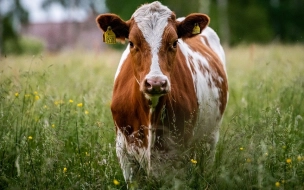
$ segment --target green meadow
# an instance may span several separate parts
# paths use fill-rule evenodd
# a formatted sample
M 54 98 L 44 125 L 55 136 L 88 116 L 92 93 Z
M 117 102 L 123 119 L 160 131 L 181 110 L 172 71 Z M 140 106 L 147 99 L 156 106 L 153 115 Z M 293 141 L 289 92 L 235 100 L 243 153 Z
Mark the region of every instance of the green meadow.
M 115 154 L 115 131 L 110 111 L 113 80 L 121 52 L 109 50 L 104 52 L 90 52 L 78 51 L 28 56 L 4 56 L 0 58 L 0 189 L 127 189 Z M 195 160 L 189 160 L 189 175 L 194 177 L 184 182 L 189 189 L 292 189 L 304 189 L 304 45 L 270 45 L 264 46 L 253 45 L 226 48 L 227 69 L 229 82 L 229 101 L 223 121 L 214 164 L 200 173 Z M 141 189 L 161 189 L 166 182 L 152 179 Z

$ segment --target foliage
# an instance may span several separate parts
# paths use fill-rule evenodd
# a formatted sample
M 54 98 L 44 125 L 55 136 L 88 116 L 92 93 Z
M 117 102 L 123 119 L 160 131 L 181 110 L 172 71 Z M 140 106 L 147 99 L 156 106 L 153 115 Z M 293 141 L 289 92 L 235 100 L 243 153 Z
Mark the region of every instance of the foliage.
M 178 17 L 182 17 L 194 12 L 200 12 L 202 9 L 209 10 L 208 14 L 210 15 L 211 21 L 210 26 L 218 31 L 222 40 L 226 42 L 226 38 L 229 39 L 228 45 L 236 45 L 242 43 L 250 43 L 254 42 L 261 43 L 268 43 L 277 40 L 284 42 L 304 42 L 304 23 L 299 18 L 304 18 L 304 1 L 297 0 L 295 1 L 271 1 L 257 0 L 259 1 L 245 0 L 240 1 L 236 0 L 207 0 L 203 1 L 193 0 L 188 0 L 186 4 L 181 0 L 162 0 L 161 2 L 175 12 Z M 153 2 L 153 0 L 148 1 L 138 0 L 129 1 L 125 3 L 121 0 L 106 0 L 106 4 L 110 12 L 120 15 L 124 20 L 128 20 L 136 9 L 143 3 Z M 220 30 L 221 20 L 220 16 L 229 18 L 227 20 L 229 25 L 227 29 L 231 31 L 229 37 L 222 35 Z M 220 3 L 226 3 L 227 14 L 221 14 Z
M 120 181 L 116 160 L 114 154 L 115 150 L 113 145 L 114 137 L 113 125 L 109 112 L 110 92 L 112 76 L 106 73 L 114 73 L 113 67 L 107 68 L 106 64 L 98 64 L 94 59 L 103 60 L 103 57 L 90 54 L 85 55 L 79 53 L 70 60 L 70 54 L 43 57 L 44 56 L 32 57 L 28 56 L 16 57 L 7 56 L 1 60 L 0 91 L 0 142 L 0 187 L 7 187 L 17 189 L 80 189 L 84 188 L 97 189 L 107 189 L 108 181 L 116 178 Z M 106 55 L 117 56 L 111 52 Z M 92 70 L 84 71 L 87 66 Z M 103 76 L 97 80 L 98 76 Z
M 268 43 L 275 40 L 283 42 L 304 42 L 304 23 L 298 18 L 303 18 L 304 14 L 303 10 L 304 6 L 304 2 L 299 0 L 293 1 L 284 0 L 276 1 L 269 1 L 259 0 L 255 1 L 249 0 L 244 0 L 240 1 L 236 0 L 222 0 L 227 2 L 227 8 L 228 12 L 226 16 L 228 18 L 230 34 L 229 40 L 229 45 L 236 45 L 242 43 L 250 43 L 254 42 L 263 43 Z M 212 21 L 210 25 L 218 30 L 220 25 L 219 16 L 219 1 L 211 0 L 210 13 Z M 222 39 L 226 36 L 220 36 Z
M 17 42 L 13 39 L 9 40 L 6 40 L 6 42 L 4 44 L 5 54 L 25 54 L 34 55 L 39 54 L 43 51 L 44 47 L 43 42 L 42 42 L 39 40 L 34 38 L 24 37 L 20 37 L 22 38 L 17 38 L 19 39 L 17 43 L 18 43 L 18 47 L 16 47 L 15 43 Z
M 230 44 L 234 45 L 245 41 L 246 42 L 253 43 L 257 41 L 261 43 L 266 43 L 271 41 L 274 37 L 274 33 L 271 27 L 269 18 L 269 14 L 265 8 L 267 5 L 266 3 L 256 2 L 250 2 L 242 1 L 241 3 L 238 1 L 231 1 L 228 7 L 228 10 L 231 34 Z
M 9 56 L 1 58 L 0 77 L 0 189 L 127 189 L 115 154 L 114 129 L 109 107 L 114 74 L 121 52 L 105 52 L 98 54 L 83 52 L 72 52 L 55 55 L 32 56 Z M 241 46 L 231 49 L 226 49 L 230 89 L 230 97 L 222 126 L 214 165 L 206 167 L 203 173 L 197 167 L 201 160 L 189 159 L 187 166 L 188 181 L 184 182 L 188 189 L 303 189 L 304 173 L 304 129 L 304 106 L 304 81 L 303 46 Z M 168 179 L 149 179 L 143 189 L 161 189 Z
M 52 4 L 57 3 L 61 5 L 66 8 L 70 8 L 73 9 L 77 8 L 82 9 L 88 12 L 93 12 L 93 14 L 96 14 L 101 11 L 104 11 L 104 6 L 103 8 L 104 0 L 76 0 L 72 1 L 68 0 L 43 0 L 42 7 L 45 9 L 49 8 Z
M 10 41 L 11 46 L 14 50 L 17 53 L 21 51 L 20 42 L 20 40 L 17 28 L 19 27 L 21 23 L 24 24 L 28 22 L 28 13 L 23 7 L 19 0 L 12 0 L 14 1 L 10 1 L 11 6 L 10 7 L 6 12 L 1 12 L 4 9 L 0 9 L 0 56 L 2 54 L 6 54 L 7 52 L 5 45 L 4 47 L 1 45 L 6 44 Z
M 136 9 L 142 4 L 154 2 L 154 0 L 146 0 L 128 1 L 128 3 L 124 3 L 126 1 L 120 0 L 114 0 L 116 1 L 110 0 L 106 0 L 106 4 L 109 10 L 114 13 L 119 15 L 122 19 L 127 20 L 129 20 Z M 194 12 L 198 12 L 198 7 L 199 1 L 197 0 L 189 0 L 185 5 L 184 1 L 180 0 L 170 1 L 172 0 L 162 0 L 161 3 L 167 6 L 173 11 L 174 11 L 177 16 L 185 16 L 189 14 Z M 123 4 L 123 6 L 119 6 L 117 5 L 122 5 Z

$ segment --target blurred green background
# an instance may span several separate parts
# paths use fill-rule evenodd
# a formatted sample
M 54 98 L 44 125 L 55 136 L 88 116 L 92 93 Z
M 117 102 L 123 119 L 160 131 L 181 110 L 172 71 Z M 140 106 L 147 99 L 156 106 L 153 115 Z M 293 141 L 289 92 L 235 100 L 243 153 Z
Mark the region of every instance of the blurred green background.
M 153 2 L 148 0 L 49 0 L 0 0 L 0 50 L 1 54 L 18 54 L 27 53 L 34 54 L 40 52 L 44 49 L 48 51 L 59 51 L 63 49 L 79 47 L 85 48 L 98 49 L 102 48 L 101 39 L 99 44 L 91 45 L 85 43 L 94 41 L 94 34 L 99 38 L 100 31 L 96 30 L 95 18 L 99 13 L 110 12 L 120 15 L 123 19 L 128 20 L 137 7 L 144 3 Z M 179 17 L 185 16 L 190 13 L 197 12 L 207 13 L 211 19 L 210 26 L 216 30 L 224 44 L 230 46 L 235 46 L 239 44 L 246 44 L 257 43 L 261 44 L 270 43 L 304 43 L 304 0 L 244 0 L 240 1 L 236 0 L 160 0 L 163 4 L 168 6 Z M 39 4 L 41 11 L 48 12 L 47 19 L 34 22 L 31 16 L 35 14 L 30 5 Z M 52 21 L 52 16 L 60 17 L 60 11 L 56 12 L 56 8 L 66 13 L 65 17 L 56 21 Z M 89 32 L 82 34 L 88 28 L 99 33 Z M 80 38 L 86 39 L 82 41 L 78 41 Z M 34 27 L 37 32 L 32 32 Z M 41 40 L 33 40 L 33 37 Z M 91 35 L 91 40 L 87 37 Z M 45 30 L 43 33 L 41 27 Z M 53 14 L 49 13 L 53 10 Z M 79 42 L 75 45 L 75 41 Z M 61 38 L 56 36 L 61 35 Z M 39 24 L 40 29 L 37 28 Z

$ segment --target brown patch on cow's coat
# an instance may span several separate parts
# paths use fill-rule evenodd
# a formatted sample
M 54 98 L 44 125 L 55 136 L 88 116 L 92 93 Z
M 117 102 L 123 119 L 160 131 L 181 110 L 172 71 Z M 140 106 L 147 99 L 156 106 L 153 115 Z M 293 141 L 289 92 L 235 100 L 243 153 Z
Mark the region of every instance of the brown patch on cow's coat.
M 171 92 L 167 95 L 160 98 L 159 106 L 158 110 L 155 110 L 154 114 L 158 114 L 161 113 L 161 109 L 165 104 L 165 116 L 163 121 L 159 121 L 159 123 L 153 123 L 153 127 L 158 127 L 156 131 L 156 136 L 160 137 L 160 141 L 156 141 L 155 147 L 159 150 L 166 150 L 171 149 L 176 147 L 169 147 L 170 143 L 165 135 L 169 132 L 166 131 L 175 132 L 176 144 L 185 146 L 192 135 L 193 128 L 197 117 L 198 104 L 194 87 L 193 82 L 192 76 L 190 71 L 185 63 L 185 58 L 181 51 L 177 49 L 176 57 L 174 63 L 173 69 L 171 72 Z
M 114 87 L 111 106 L 112 115 L 117 128 L 118 126 L 122 132 L 126 137 L 128 143 L 134 143 L 138 146 L 147 148 L 148 144 L 147 140 L 148 139 L 144 138 L 142 144 L 130 137 L 129 136 L 137 133 L 141 126 L 150 126 L 149 125 L 149 108 L 148 101 L 140 91 L 139 86 L 134 77 L 132 62 L 131 55 L 129 55 L 125 62 L 122 66 L 120 74 L 117 76 L 116 81 Z M 140 135 L 146 136 L 148 135 L 148 131 L 147 127 L 145 127 L 140 133 Z
M 219 109 L 221 114 L 223 114 L 226 107 L 227 102 L 228 84 L 228 83 L 225 71 L 223 64 L 218 56 L 210 47 L 207 38 L 202 38 L 206 41 L 206 45 L 202 43 L 201 42 L 201 36 L 194 36 L 196 37 L 185 39 L 184 41 L 189 45 L 190 49 L 191 49 L 196 52 L 200 52 L 207 60 L 210 68 L 212 70 L 208 70 L 208 68 L 204 68 L 202 64 L 199 64 L 203 67 L 199 69 L 204 73 L 207 72 L 211 75 L 213 81 L 218 90 L 219 94 L 219 103 L 220 101 Z M 211 81 L 209 81 L 208 84 L 211 88 Z

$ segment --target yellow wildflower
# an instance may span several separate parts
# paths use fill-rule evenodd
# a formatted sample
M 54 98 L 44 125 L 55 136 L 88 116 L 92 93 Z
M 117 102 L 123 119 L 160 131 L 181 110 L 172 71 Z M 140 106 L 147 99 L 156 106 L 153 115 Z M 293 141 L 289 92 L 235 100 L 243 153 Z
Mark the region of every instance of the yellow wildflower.
M 67 168 L 65 166 L 63 169 L 64 174 L 66 171 L 67 173 Z
M 86 115 L 89 114 L 89 113 L 86 109 L 85 112 Z
M 280 182 L 276 182 L 275 185 L 276 187 L 280 187 Z
M 31 140 L 32 140 L 32 136 L 29 136 L 28 139 Z
M 238 148 L 242 151 L 245 149 L 242 147 Z
M 197 161 L 193 159 L 191 159 L 191 161 L 193 164 L 197 164 Z
M 249 158 L 247 158 L 246 161 L 247 163 L 251 163 L 251 159 Z
M 69 101 L 69 103 L 73 103 L 74 102 L 71 98 Z
M 54 102 L 55 105 L 64 104 L 63 100 L 58 100 Z
M 79 103 L 78 102 L 77 107 L 82 107 L 83 105 L 83 103 Z
M 39 100 L 41 98 L 37 95 L 35 95 L 35 100 Z
M 289 157 L 287 160 L 286 158 L 286 163 L 289 164 L 291 164 L 292 161 Z
M 34 91 L 34 94 L 37 95 L 39 93 L 36 91 Z
M 15 97 L 18 97 L 19 95 L 19 93 L 17 91 L 15 94 Z
M 299 162 L 303 159 L 304 159 L 304 156 L 302 159 L 302 156 L 300 155 L 298 155 L 297 159 Z
M 50 125 L 54 128 L 55 126 L 55 124 Z
M 113 181 L 114 185 L 119 185 L 120 183 L 118 180 L 114 179 Z

